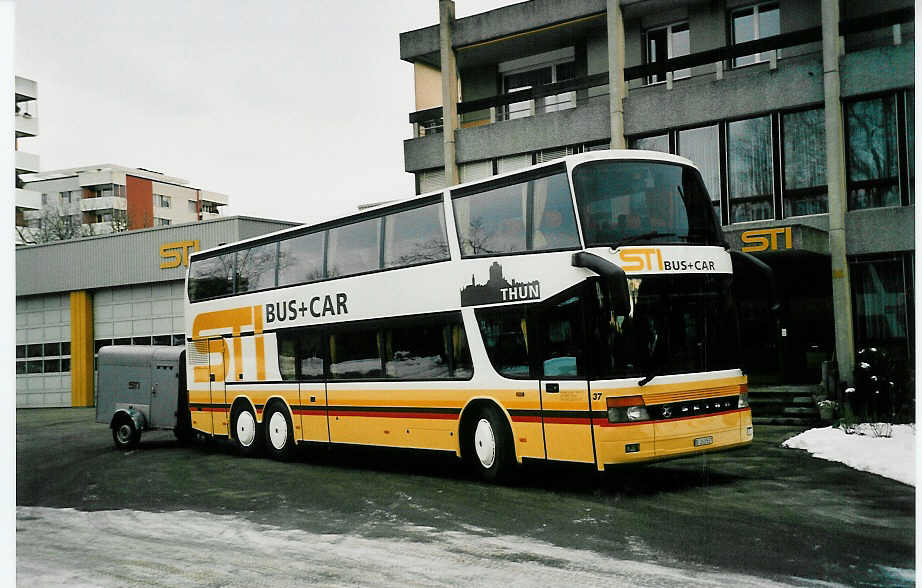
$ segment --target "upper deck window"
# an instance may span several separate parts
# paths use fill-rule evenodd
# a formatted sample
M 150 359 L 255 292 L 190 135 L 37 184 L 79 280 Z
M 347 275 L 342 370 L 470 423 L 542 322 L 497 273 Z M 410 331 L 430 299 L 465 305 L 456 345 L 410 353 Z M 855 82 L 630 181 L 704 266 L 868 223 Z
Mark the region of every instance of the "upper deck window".
M 564 172 L 500 186 L 480 192 L 456 198 L 453 203 L 462 257 L 498 255 L 531 251 L 542 251 L 575 248 L 580 247 L 567 176 Z
M 202 259 L 196 259 L 190 264 L 189 280 L 189 295 L 191 301 L 199 300 L 232 294 L 234 285 L 234 252 Z
M 380 265 L 379 247 L 380 243 L 380 218 L 374 218 L 331 229 L 329 233 L 329 249 L 327 253 L 327 277 L 339 277 L 362 273 L 379 269 Z
M 387 215 L 385 219 L 385 237 L 383 263 L 385 268 L 393 268 L 449 259 L 449 254 L 442 202 L 430 205 Z
M 608 245 L 615 247 L 630 241 L 651 240 L 705 244 L 718 242 L 716 221 L 704 186 L 698 173 L 692 168 L 670 163 L 627 161 L 594 161 L 577 166 L 573 173 L 574 186 L 586 246 Z

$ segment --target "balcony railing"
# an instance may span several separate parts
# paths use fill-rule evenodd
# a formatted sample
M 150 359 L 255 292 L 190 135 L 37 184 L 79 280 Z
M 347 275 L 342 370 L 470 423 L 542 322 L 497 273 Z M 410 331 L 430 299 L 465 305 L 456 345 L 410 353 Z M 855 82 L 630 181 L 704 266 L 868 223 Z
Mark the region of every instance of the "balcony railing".
M 608 72 L 588 76 L 484 98 L 456 103 L 457 113 L 462 117 L 461 128 L 571 108 L 602 97 L 607 98 L 608 90 L 591 92 L 591 88 L 600 88 L 608 85 Z M 644 80 L 654 77 L 666 80 L 669 87 L 674 72 L 695 67 L 714 65 L 717 78 L 722 78 L 725 65 L 737 58 L 758 54 L 770 55 L 771 68 L 779 50 L 822 41 L 822 27 L 814 27 L 738 44 L 734 44 L 669 59 L 661 62 L 637 65 L 625 68 L 623 81 Z M 895 43 L 900 37 L 900 25 L 914 20 L 914 12 L 912 6 L 840 22 L 839 29 L 840 35 L 847 36 L 892 27 Z M 442 132 L 442 106 L 409 113 L 409 122 L 414 126 L 414 138 Z M 547 99 L 572 93 L 563 108 L 546 109 Z

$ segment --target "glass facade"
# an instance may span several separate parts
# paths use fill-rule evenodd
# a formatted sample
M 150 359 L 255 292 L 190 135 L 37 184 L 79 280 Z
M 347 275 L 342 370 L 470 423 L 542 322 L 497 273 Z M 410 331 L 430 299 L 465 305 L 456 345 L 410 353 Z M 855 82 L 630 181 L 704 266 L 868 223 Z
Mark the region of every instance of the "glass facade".
M 848 206 L 850 210 L 889 206 L 899 206 L 901 202 L 899 186 L 899 142 L 896 94 L 891 94 L 881 97 L 845 104 L 845 120 L 848 146 L 846 150 L 848 181 Z
M 786 113 L 782 116 L 784 157 L 784 216 L 788 217 L 824 213 L 828 212 L 826 189 L 826 163 L 824 110 L 820 108 L 790 113 Z
M 764 116 L 756 118 L 730 122 L 728 126 L 728 165 L 730 216 L 731 223 L 774 218 L 773 197 L 773 155 L 770 117 Z

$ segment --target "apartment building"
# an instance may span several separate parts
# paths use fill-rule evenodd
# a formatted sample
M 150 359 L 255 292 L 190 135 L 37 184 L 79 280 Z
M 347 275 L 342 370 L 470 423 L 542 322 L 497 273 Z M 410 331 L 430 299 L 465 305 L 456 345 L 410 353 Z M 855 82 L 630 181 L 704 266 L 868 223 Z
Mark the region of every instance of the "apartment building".
M 22 175 L 39 172 L 39 156 L 22 149 L 28 143 L 28 139 L 38 135 L 38 115 L 37 110 L 38 90 L 36 81 L 15 75 L 15 93 L 14 97 L 15 111 L 14 125 L 15 133 L 14 139 L 15 157 L 15 194 L 14 198 L 15 214 L 15 223 L 17 227 L 26 227 L 25 212 L 39 209 L 41 205 L 41 194 L 23 188 Z M 21 244 L 21 240 L 17 239 L 17 244 Z
M 837 371 L 841 382 L 851 382 L 856 349 L 873 345 L 885 349 L 893 361 L 908 403 L 912 397 L 914 342 L 914 115 L 914 13 L 909 0 L 882 0 L 877 2 L 701 0 L 532 0 L 460 19 L 453 17 L 453 3 L 442 1 L 440 23 L 400 34 L 400 58 L 414 66 L 416 110 L 409 115 L 413 136 L 404 142 L 405 170 L 415 175 L 418 193 L 515 169 L 571 153 L 608 148 L 636 148 L 675 153 L 690 158 L 700 167 L 729 247 L 754 254 L 774 269 L 783 310 L 773 316 L 759 291 L 740 301 L 744 361 L 753 383 L 818 383 L 823 372 Z
M 23 186 L 40 195 L 40 209 L 23 213 L 27 231 L 22 231 L 28 240 L 43 242 L 49 240 L 41 237 L 41 233 L 50 229 L 65 233 L 67 237 L 94 235 L 218 218 L 220 207 L 228 203 L 228 196 L 191 186 L 186 180 L 143 168 L 132 168 L 110 164 L 88 166 L 48 171 L 23 176 Z

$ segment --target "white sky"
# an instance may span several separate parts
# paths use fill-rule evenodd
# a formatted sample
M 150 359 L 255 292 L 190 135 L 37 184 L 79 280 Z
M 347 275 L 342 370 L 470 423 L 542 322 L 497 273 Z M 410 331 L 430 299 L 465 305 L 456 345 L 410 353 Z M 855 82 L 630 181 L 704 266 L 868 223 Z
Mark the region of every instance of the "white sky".
M 222 212 L 305 222 L 354 211 L 358 204 L 412 195 L 413 175 L 404 172 L 402 142 L 411 135 L 408 113 L 414 110 L 412 65 L 399 59 L 399 33 L 438 23 L 438 0 L 361 0 L 340 3 L 315 1 L 141 0 L 20 0 L 16 5 L 15 73 L 38 82 L 39 137 L 20 141 L 20 149 L 40 155 L 42 171 L 104 162 L 146 168 L 189 180 L 193 186 L 228 194 L 231 202 Z M 508 0 L 456 0 L 458 18 L 516 2 Z

